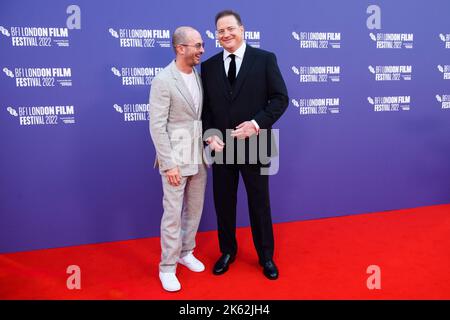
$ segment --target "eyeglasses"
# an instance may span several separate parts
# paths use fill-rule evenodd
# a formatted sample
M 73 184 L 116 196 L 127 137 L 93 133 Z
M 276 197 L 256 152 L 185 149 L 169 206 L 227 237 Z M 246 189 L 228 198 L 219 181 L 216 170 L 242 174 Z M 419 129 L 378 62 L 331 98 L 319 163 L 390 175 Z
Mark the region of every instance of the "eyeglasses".
M 200 49 L 205 47 L 205 45 L 202 41 L 202 43 L 197 43 L 193 45 L 185 44 L 178 44 L 180 45 L 189 47 L 193 47 L 197 49 L 197 50 L 201 50 Z
M 231 26 L 224 29 L 217 30 L 218 35 L 221 36 L 225 34 L 225 31 L 229 31 L 227 32 L 231 33 L 233 32 L 238 28 L 234 26 Z

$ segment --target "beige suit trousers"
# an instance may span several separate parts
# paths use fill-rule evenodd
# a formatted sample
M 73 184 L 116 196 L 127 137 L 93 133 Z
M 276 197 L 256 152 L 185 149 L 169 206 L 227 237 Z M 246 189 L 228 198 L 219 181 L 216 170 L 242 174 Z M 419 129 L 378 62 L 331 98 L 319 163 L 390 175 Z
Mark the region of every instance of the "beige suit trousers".
M 165 175 L 162 175 L 163 195 L 163 207 L 164 211 L 161 222 L 161 261 L 159 267 L 159 272 L 176 272 L 177 260 L 195 249 L 195 238 L 202 214 L 207 175 L 206 169 L 204 164 L 200 164 L 199 169 L 197 174 L 189 176 L 182 176 L 180 186 L 174 186 L 170 185 Z

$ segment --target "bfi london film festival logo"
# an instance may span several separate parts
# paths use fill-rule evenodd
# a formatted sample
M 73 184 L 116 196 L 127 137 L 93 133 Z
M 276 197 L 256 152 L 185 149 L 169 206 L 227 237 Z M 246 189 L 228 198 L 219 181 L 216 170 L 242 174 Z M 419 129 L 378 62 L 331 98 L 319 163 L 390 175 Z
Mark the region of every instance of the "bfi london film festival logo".
M 310 115 L 316 115 L 335 114 L 340 113 L 340 98 L 335 97 L 333 98 L 319 98 L 297 99 L 290 99 L 293 106 L 299 109 L 299 114 L 303 116 Z
M 440 40 L 444 43 L 444 48 L 446 49 L 450 49 L 450 33 L 445 34 L 441 33 L 439 35 Z
M 340 80 L 340 74 L 341 70 L 340 66 L 299 66 L 301 67 L 292 66 L 291 69 L 296 76 L 298 74 L 300 83 L 318 83 L 339 82 Z
M 437 101 L 440 103 L 441 107 L 441 109 L 449 109 L 450 111 L 450 94 L 446 94 L 440 95 L 438 94 L 435 96 Z
M 261 32 L 259 31 L 244 31 L 244 39 L 248 45 L 249 45 L 255 48 L 260 48 L 261 46 Z M 208 38 L 208 39 L 216 41 L 215 42 L 215 47 L 218 48 L 222 48 L 218 39 L 218 36 L 217 31 L 211 32 L 213 31 L 207 30 L 206 29 L 205 33 Z
M 59 27 L 51 26 L 13 26 L 7 27 L 0 25 L 0 34 L 7 38 L 9 38 L 13 47 L 70 47 L 70 41 L 69 30 L 77 29 L 81 29 L 81 10 L 79 6 L 75 5 L 71 5 L 67 7 L 66 13 L 70 15 L 66 19 L 66 27 L 57 26 Z
M 126 103 L 122 105 L 114 104 L 113 107 L 117 113 L 123 114 L 123 122 L 132 122 L 149 121 L 149 104 L 139 103 Z
M 374 76 L 374 81 L 397 81 L 406 80 L 408 81 L 412 79 L 412 65 L 403 65 L 381 66 L 376 66 L 368 65 L 368 69 Z
M 171 48 L 171 39 L 170 30 L 162 29 L 125 29 L 121 28 L 119 29 L 109 28 L 108 31 L 112 37 L 118 39 L 119 46 L 123 48 L 154 48 L 158 47 L 163 48 Z
M 437 67 L 438 71 L 442 73 L 443 79 L 444 80 L 450 80 L 450 65 L 438 65 Z
M 5 75 L 10 78 L 15 80 L 15 86 L 19 88 L 30 87 L 56 87 L 54 86 L 68 87 L 72 86 L 72 69 L 69 67 L 50 67 L 30 68 L 20 67 L 12 68 L 4 67 L 2 70 Z
M 14 107 L 10 106 L 6 108 L 7 111 L 12 117 L 17 119 L 20 126 L 51 126 L 67 124 L 75 124 L 75 107 L 72 105 L 51 105 L 49 106 L 24 106 Z
M 409 111 L 411 102 L 411 96 L 378 96 L 373 98 L 369 96 L 367 99 L 369 104 L 373 106 L 373 111 L 378 112 L 390 112 Z
M 369 35 L 370 39 L 375 43 L 377 49 L 413 49 L 414 43 L 414 33 L 392 33 L 374 32 L 370 32 Z M 377 30 L 381 29 L 381 8 L 376 5 L 370 5 L 367 9 L 367 14 L 370 14 L 366 21 L 366 25 L 369 30 Z
M 413 33 L 370 33 L 369 35 L 372 40 L 376 43 L 376 49 L 401 49 L 403 48 L 408 49 L 413 49 L 413 41 L 414 37 Z
M 121 78 L 121 84 L 124 86 L 147 86 L 151 85 L 153 79 L 164 67 L 123 67 L 121 68 L 111 67 L 111 71 L 116 77 Z
M 292 36 L 295 40 L 299 41 L 300 48 L 307 49 L 329 49 L 327 48 L 339 49 L 341 46 L 341 32 L 300 32 L 292 31 Z

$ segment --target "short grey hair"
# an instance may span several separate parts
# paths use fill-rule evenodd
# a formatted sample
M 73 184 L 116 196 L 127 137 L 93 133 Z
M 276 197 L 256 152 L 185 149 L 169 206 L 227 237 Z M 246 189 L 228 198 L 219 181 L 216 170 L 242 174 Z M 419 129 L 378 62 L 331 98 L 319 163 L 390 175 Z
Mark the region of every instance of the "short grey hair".
M 180 26 L 174 31 L 172 39 L 172 46 L 175 53 L 177 53 L 176 48 L 176 46 L 187 42 L 189 37 L 189 33 L 197 30 L 193 28 L 188 26 Z

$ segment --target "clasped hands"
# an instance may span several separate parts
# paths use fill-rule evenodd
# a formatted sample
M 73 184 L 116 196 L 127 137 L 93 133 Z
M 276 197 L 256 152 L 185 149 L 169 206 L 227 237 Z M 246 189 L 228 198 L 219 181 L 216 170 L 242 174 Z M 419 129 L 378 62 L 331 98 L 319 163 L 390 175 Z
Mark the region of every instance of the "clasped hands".
M 231 133 L 231 137 L 239 139 L 244 139 L 253 135 L 257 133 L 257 130 L 254 124 L 250 121 L 245 121 L 238 125 Z M 173 186 L 179 186 L 181 182 L 181 174 L 179 169 L 180 168 L 176 167 L 165 171 L 168 183 Z M 225 145 L 225 143 L 216 135 L 212 136 L 205 140 L 209 146 L 211 150 L 218 152 L 222 152 Z

